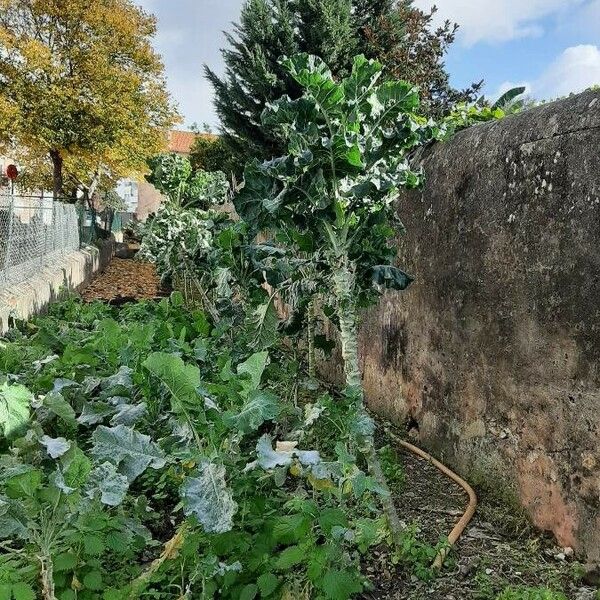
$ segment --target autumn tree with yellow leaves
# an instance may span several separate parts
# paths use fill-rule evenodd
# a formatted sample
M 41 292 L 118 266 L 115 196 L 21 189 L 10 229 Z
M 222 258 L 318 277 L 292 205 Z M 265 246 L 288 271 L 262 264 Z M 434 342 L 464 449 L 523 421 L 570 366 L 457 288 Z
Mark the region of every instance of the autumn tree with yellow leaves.
M 55 198 L 64 194 L 67 187 L 82 190 L 88 198 L 101 185 L 108 185 L 118 178 L 142 173 L 146 167 L 146 158 L 164 149 L 167 130 L 177 121 L 177 115 L 166 89 L 161 58 L 151 46 L 156 30 L 156 19 L 128 0 L 0 0 L 0 149 L 10 147 L 24 166 L 43 178 L 45 165 L 52 182 Z

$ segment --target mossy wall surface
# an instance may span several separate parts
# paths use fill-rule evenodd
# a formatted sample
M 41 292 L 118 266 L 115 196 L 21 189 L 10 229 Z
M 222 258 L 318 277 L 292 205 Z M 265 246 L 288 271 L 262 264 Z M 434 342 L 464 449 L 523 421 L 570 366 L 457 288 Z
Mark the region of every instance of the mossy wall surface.
M 362 365 L 369 406 L 400 423 L 410 419 L 417 423 L 421 443 L 468 476 L 486 474 L 492 484 L 513 488 L 538 527 L 552 532 L 562 545 L 575 547 L 591 562 L 600 563 L 600 91 L 591 91 L 488 124 L 476 126 L 457 134 L 450 142 L 435 145 L 425 153 L 426 185 L 422 191 L 403 194 L 397 208 L 408 232 L 399 242 L 400 264 L 417 279 L 406 293 L 389 293 L 364 317 L 361 329 Z

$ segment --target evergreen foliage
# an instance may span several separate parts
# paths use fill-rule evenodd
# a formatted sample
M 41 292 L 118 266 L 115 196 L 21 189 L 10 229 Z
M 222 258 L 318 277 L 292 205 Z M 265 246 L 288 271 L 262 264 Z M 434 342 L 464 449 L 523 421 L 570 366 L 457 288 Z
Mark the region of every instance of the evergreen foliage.
M 457 101 L 471 100 L 478 87 L 462 92 L 452 89 L 443 65 L 444 54 L 454 38 L 455 26 L 449 23 L 436 30 L 431 29 L 432 13 L 424 13 L 405 0 L 397 3 L 392 0 L 248 0 L 242 9 L 240 19 L 232 34 L 227 34 L 228 47 L 222 50 L 227 72 L 221 77 L 205 66 L 206 75 L 215 90 L 215 105 L 222 124 L 223 141 L 233 152 L 235 170 L 240 173 L 248 158 L 268 159 L 283 153 L 284 148 L 272 130 L 261 123 L 261 114 L 267 104 L 284 95 L 297 98 L 301 93 L 297 84 L 279 63 L 279 58 L 304 52 L 319 56 L 330 68 L 335 78 L 344 77 L 351 71 L 353 57 L 360 53 L 379 60 L 386 66 L 383 78 L 408 80 L 416 85 L 424 101 L 420 110 L 437 114 L 448 111 Z

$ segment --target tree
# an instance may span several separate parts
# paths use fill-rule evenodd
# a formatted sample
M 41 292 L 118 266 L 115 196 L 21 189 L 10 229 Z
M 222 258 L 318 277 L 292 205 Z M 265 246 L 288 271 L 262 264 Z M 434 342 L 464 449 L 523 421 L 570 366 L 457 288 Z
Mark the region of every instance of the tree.
M 11 127 L 0 132 L 0 143 L 23 149 L 25 160 L 43 157 L 51 163 L 53 188 L 56 198 L 64 193 L 66 172 L 74 185 L 91 196 L 102 180 L 110 180 L 144 171 L 146 158 L 164 148 L 166 130 L 175 122 L 176 115 L 166 90 L 161 60 L 150 44 L 156 29 L 155 19 L 141 10 L 130 0 L 0 0 L 0 92 L 4 100 L 0 105 L 0 114 L 11 112 Z
M 284 149 L 276 135 L 261 123 L 260 116 L 266 105 L 285 94 L 295 99 L 302 93 L 298 85 L 279 63 L 281 57 L 303 52 L 320 56 L 330 67 L 335 77 L 343 77 L 351 71 L 353 56 L 360 53 L 390 65 L 382 76 L 389 79 L 402 78 L 414 82 L 425 101 L 420 110 L 438 112 L 449 109 L 455 101 L 470 99 L 473 91 L 457 92 L 450 87 L 442 58 L 454 37 L 455 27 L 449 23 L 436 30 L 430 30 L 431 15 L 413 7 L 412 1 L 402 0 L 399 5 L 393 0 L 247 0 L 232 34 L 226 34 L 229 46 L 221 51 L 227 68 L 222 78 L 206 66 L 205 73 L 215 92 L 215 106 L 221 121 L 224 142 L 232 151 L 240 174 L 248 158 L 267 159 L 280 154 Z
M 454 89 L 449 82 L 449 77 L 444 67 L 444 57 L 449 47 L 454 41 L 458 25 L 447 20 L 438 28 L 432 27 L 432 20 L 438 8 L 434 7 L 427 13 L 413 6 L 412 0 L 402 0 L 397 3 L 390 0 L 381 0 L 384 7 L 375 18 L 368 19 L 364 26 L 365 44 L 364 51 L 370 56 L 378 58 L 386 67 L 389 77 L 409 81 L 418 88 L 421 100 L 421 110 L 427 114 L 441 117 L 448 113 L 457 103 L 475 101 L 484 81 L 478 82 L 463 90 Z
M 306 254 L 315 263 L 310 275 L 319 274 L 321 285 L 332 299 L 338 324 L 348 395 L 355 400 L 358 419 L 356 429 L 365 444 L 366 453 L 374 474 L 383 484 L 384 480 L 378 463 L 364 406 L 358 351 L 357 317 L 359 308 L 374 298 L 373 286 L 403 290 L 412 282 L 411 277 L 392 264 L 395 254 L 391 241 L 401 228 L 392 205 L 399 189 L 419 186 L 423 174 L 411 166 L 412 152 L 429 141 L 443 137 L 444 131 L 430 119 L 418 115 L 419 100 L 416 87 L 402 81 L 379 82 L 383 65 L 361 55 L 355 58 L 351 74 L 338 83 L 325 63 L 318 57 L 302 54 L 282 61 L 282 66 L 304 91 L 297 100 L 285 96 L 269 105 L 263 113 L 263 124 L 278 136 L 287 151 L 281 156 L 265 162 L 254 161 L 246 167 L 244 185 L 234 200 L 238 214 L 258 231 L 270 230 L 277 240 L 285 242 L 295 255 Z M 393 533 L 398 532 L 400 522 L 388 496 L 385 502 Z
M 232 154 L 228 146 L 222 137 L 204 133 L 198 136 L 194 142 L 190 151 L 190 161 L 193 169 L 199 169 L 210 172 L 221 171 L 229 175 L 236 170 Z

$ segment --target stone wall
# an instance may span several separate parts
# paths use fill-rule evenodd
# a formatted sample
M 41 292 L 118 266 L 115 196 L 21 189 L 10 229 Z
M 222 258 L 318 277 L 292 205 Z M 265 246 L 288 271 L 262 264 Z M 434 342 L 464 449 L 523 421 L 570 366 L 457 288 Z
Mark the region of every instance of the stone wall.
M 473 127 L 430 149 L 423 160 L 428 179 L 423 191 L 403 195 L 397 207 L 408 232 L 399 242 L 400 263 L 417 279 L 406 293 L 387 293 L 362 323 L 361 342 L 365 384 L 370 407 L 400 423 L 409 420 L 418 428 L 421 443 L 474 481 L 482 480 L 514 492 L 539 528 L 553 532 L 561 545 L 574 547 L 593 564 L 600 561 L 600 91 L 594 91 L 558 101 L 497 122 Z

